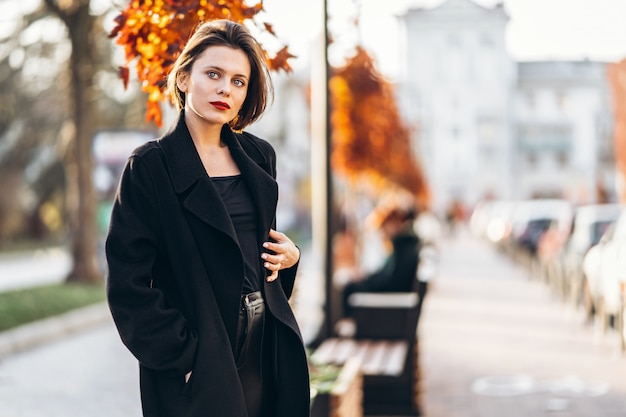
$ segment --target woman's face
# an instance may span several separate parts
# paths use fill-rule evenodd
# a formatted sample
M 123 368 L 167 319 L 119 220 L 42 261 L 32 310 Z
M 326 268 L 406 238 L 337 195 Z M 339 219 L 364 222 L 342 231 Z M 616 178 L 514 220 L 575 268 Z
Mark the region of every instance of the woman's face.
M 250 63 L 247 56 L 242 50 L 224 46 L 211 46 L 199 55 L 192 65 L 190 73 L 182 73 L 178 78 L 178 88 L 185 93 L 185 101 L 186 117 L 198 118 L 207 123 L 221 126 L 231 121 L 236 117 L 246 98 L 251 70 Z

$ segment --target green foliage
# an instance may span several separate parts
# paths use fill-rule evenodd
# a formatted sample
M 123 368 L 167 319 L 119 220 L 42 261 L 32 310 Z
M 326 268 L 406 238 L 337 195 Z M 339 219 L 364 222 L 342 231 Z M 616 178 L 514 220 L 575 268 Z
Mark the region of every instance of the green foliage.
M 57 284 L 51 285 L 0 293 L 0 332 L 23 324 L 53 316 L 105 300 L 105 291 L 103 285 L 76 284 Z
M 318 394 L 329 393 L 333 388 L 339 375 L 341 368 L 331 364 L 326 364 L 322 365 L 309 363 L 309 367 L 311 388 Z

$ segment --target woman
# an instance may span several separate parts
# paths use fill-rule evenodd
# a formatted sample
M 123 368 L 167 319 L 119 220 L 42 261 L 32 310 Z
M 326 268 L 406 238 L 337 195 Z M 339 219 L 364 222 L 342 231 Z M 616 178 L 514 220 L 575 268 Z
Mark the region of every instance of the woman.
M 392 245 L 392 250 L 380 268 L 370 274 L 354 278 L 343 288 L 343 303 L 344 315 L 349 316 L 351 312 L 349 298 L 352 294 L 360 292 L 410 292 L 418 288 L 417 273 L 421 243 L 414 230 L 414 221 L 416 217 L 416 210 L 412 207 L 397 206 L 397 207 L 388 208 L 382 213 L 377 213 L 380 217 L 380 226 L 383 237 Z
M 288 237 L 274 230 L 278 189 L 275 179 L 275 152 L 269 143 L 248 133 L 237 133 L 262 115 L 272 88 L 262 49 L 243 26 L 229 21 L 214 21 L 200 25 L 178 58 L 168 78 L 168 90 L 179 111 L 178 121 L 167 134 L 136 149 L 130 157 L 121 178 L 106 245 L 109 274 L 107 291 L 110 308 L 123 342 L 139 360 L 142 406 L 145 417 L 272 416 L 297 417 L 309 415 L 309 382 L 305 351 L 297 324 L 288 301 L 293 289 L 300 252 Z

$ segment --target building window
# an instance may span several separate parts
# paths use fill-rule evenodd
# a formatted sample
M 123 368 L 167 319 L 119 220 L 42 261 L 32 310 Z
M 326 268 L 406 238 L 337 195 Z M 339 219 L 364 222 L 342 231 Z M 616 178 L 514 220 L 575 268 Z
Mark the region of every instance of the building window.
M 450 105 L 453 110 L 458 110 L 459 108 L 459 99 L 457 95 L 455 94 L 451 96 Z
M 556 99 L 557 107 L 562 110 L 566 107 L 567 101 L 567 96 L 566 92 L 562 91 L 557 91 L 556 94 Z
M 539 124 L 537 125 L 527 125 L 521 126 L 518 130 L 519 143 L 523 150 L 546 152 L 544 151 L 563 152 L 567 152 L 571 149 L 572 143 L 572 130 L 571 126 L 562 124 Z
M 459 138 L 459 131 L 458 127 L 452 127 L 451 130 L 451 136 L 454 141 L 457 141 Z
M 459 37 L 457 33 L 449 33 L 447 37 L 447 43 L 449 47 L 456 48 L 460 47 L 460 41 Z
M 485 145 L 489 145 L 494 144 L 497 140 L 497 127 L 496 123 L 492 120 L 487 119 L 483 119 L 478 121 L 478 137 L 481 144 Z
M 526 92 L 525 97 L 528 108 L 532 109 L 535 107 L 536 103 L 536 99 L 535 94 L 534 92 L 529 90 L 529 91 Z
M 479 34 L 479 42 L 482 47 L 488 48 L 492 48 L 494 45 L 494 41 L 492 37 L 487 33 L 484 32 Z
M 488 170 L 493 170 L 495 166 L 497 160 L 496 155 L 496 151 L 493 147 L 487 146 L 482 146 L 480 149 L 480 157 L 482 168 Z

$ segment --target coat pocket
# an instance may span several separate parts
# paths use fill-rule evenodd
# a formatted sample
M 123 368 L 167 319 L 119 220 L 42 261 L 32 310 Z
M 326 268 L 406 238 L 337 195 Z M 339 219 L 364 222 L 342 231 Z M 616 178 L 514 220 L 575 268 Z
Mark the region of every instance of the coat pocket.
M 172 373 L 151 370 L 142 366 L 140 366 L 141 376 L 140 385 L 142 401 L 145 416 L 155 417 L 158 416 L 184 416 L 191 402 L 191 389 L 192 377 L 188 383 L 189 385 L 185 384 L 184 375 L 176 375 Z

